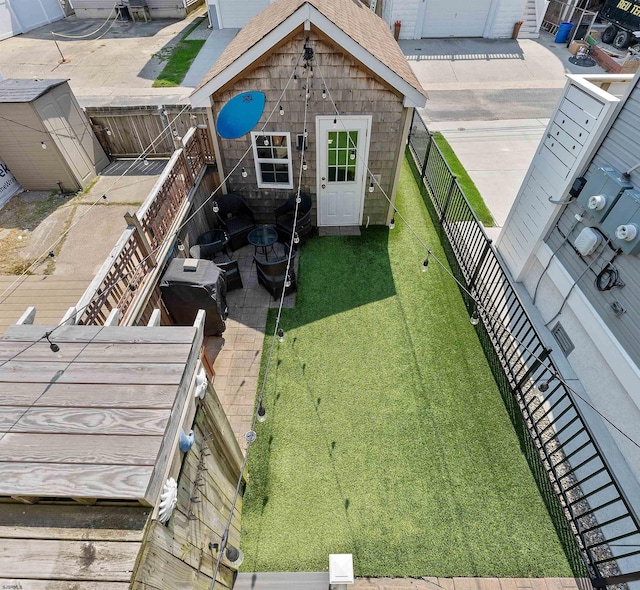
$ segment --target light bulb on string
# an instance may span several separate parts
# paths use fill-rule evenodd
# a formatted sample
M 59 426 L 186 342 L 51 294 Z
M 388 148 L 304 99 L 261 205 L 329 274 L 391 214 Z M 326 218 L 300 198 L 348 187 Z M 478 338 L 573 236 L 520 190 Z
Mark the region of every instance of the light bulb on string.
M 308 137 L 308 133 L 306 128 L 305 128 L 303 133 L 303 137 L 306 138 Z
M 284 114 L 284 109 L 282 105 L 280 105 L 279 109 L 279 113 L 282 117 Z
M 278 341 L 282 344 L 285 340 L 285 336 L 284 332 L 282 328 L 279 328 L 277 332 Z
M 392 217 L 389 224 L 389 229 L 391 229 L 391 230 L 395 228 L 395 217 Z
M 265 146 L 269 146 L 269 138 L 266 136 L 265 136 L 263 141 L 264 145 Z
M 293 239 L 294 244 L 298 244 L 300 241 L 300 239 L 297 233 L 298 232 L 294 232 Z
M 245 167 L 242 167 L 241 174 L 243 178 L 245 178 L 249 175 L 248 174 L 246 170 Z
M 296 198 L 296 203 L 299 204 L 300 204 L 302 200 L 300 196 L 298 195 Z
M 355 160 L 356 156 L 355 151 L 352 150 L 350 153 L 350 158 L 351 160 Z
M 149 164 L 149 162 L 147 158 L 145 157 L 143 161 L 144 166 L 148 166 Z
M 182 252 L 185 250 L 185 247 L 183 243 L 179 238 L 177 241 L 177 249 Z
M 327 98 L 327 94 L 326 87 L 323 87 L 322 92 L 322 99 L 326 99 Z
M 105 129 L 107 135 L 110 136 L 112 135 L 112 133 L 110 129 L 108 128 Z
M 545 382 L 538 385 L 538 390 L 543 393 L 547 391 L 549 388 L 550 384 L 553 379 L 553 375 Z
M 474 326 L 478 325 L 478 324 L 480 320 L 479 314 L 477 310 L 477 308 L 474 308 L 473 312 L 470 317 L 469 322 Z
M 265 422 L 266 420 L 266 411 L 263 405 L 261 403 L 257 411 L 257 421 L 260 422 Z
M 41 148 L 43 149 L 47 149 L 47 146 L 45 142 L 43 141 L 41 141 L 40 144 L 41 144 Z
M 423 272 L 427 272 L 429 263 L 429 257 L 427 256 L 423 262 L 421 267 L 421 271 Z
M 291 285 L 291 279 L 290 275 L 287 275 L 286 279 L 284 284 L 285 288 L 289 288 Z
M 371 180 L 368 191 L 370 193 L 374 192 L 374 185 L 373 180 Z
M 303 160 L 302 166 L 303 170 L 307 170 L 308 167 L 307 164 L 306 160 Z
M 337 126 L 337 119 L 338 118 L 334 117 L 333 124 L 333 125 L 334 130 Z
M 219 211 L 219 205 L 217 201 L 214 201 L 212 205 L 212 209 L 214 213 L 218 213 Z

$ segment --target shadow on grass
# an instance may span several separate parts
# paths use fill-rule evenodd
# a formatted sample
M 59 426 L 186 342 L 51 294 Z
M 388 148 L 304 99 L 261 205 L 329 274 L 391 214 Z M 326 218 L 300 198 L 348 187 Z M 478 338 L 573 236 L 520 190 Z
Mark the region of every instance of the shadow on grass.
M 373 227 L 362 231 L 362 236 L 337 236 L 312 239 L 305 245 L 303 254 L 300 258 L 299 281 L 296 307 L 288 312 L 286 324 L 288 330 L 362 306 L 391 297 L 396 294 L 388 250 L 388 229 L 384 227 Z M 313 260 L 314 272 L 307 272 L 306 267 Z
M 483 324 L 479 323 L 475 328 L 486 358 L 519 441 L 521 451 L 525 458 L 550 516 L 568 562 L 576 578 L 589 578 L 588 571 L 577 546 L 575 538 L 547 474 L 534 443 L 530 436 L 506 375 L 502 364 L 494 348 L 490 337 Z M 464 285 L 465 280 L 461 272 L 453 250 L 443 229 L 427 188 L 421 180 L 421 176 L 411 153 L 408 149 L 406 155 L 415 181 L 419 189 L 448 260 L 451 269 L 457 280 Z M 460 288 L 461 295 L 470 313 L 474 305 L 467 293 Z

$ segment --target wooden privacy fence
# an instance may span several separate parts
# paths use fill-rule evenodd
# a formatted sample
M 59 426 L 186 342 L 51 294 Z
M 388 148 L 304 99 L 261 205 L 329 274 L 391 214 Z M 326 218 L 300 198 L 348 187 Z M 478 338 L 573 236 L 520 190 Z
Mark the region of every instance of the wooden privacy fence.
M 108 318 L 113 309 L 117 309 L 123 320 L 127 320 L 127 314 L 139 293 L 140 288 L 154 273 L 152 272 L 165 257 L 172 245 L 174 236 L 181 220 L 189 207 L 190 197 L 199 184 L 209 164 L 214 164 L 211 140 L 207 126 L 189 128 L 183 139 L 184 147 L 175 151 L 153 189 L 136 214 L 125 216 L 128 226 L 79 302 L 76 307 L 80 315 L 78 323 L 86 324 L 103 325 L 107 322 L 117 322 L 120 318 Z
M 422 184 L 424 200 L 434 221 L 453 273 L 464 288 L 461 293 L 470 312 L 477 311 L 480 321 L 476 330 L 530 467 L 576 574 L 586 570 L 594 587 L 599 588 L 640 580 L 640 520 L 602 450 L 586 419 L 587 408 L 561 378 L 548 349 L 529 316 L 508 274 L 448 165 L 419 114 L 415 110 L 408 144 L 416 166 L 413 171 Z
M 148 157 L 169 157 L 179 146 L 190 127 L 206 125 L 207 118 L 205 109 L 189 109 L 179 115 L 184 105 L 165 105 L 160 106 L 111 107 L 86 107 L 85 110 L 91 121 L 93 130 L 106 153 L 115 158 L 138 157 L 155 140 L 148 153 Z M 177 116 L 176 120 L 170 125 L 169 124 Z

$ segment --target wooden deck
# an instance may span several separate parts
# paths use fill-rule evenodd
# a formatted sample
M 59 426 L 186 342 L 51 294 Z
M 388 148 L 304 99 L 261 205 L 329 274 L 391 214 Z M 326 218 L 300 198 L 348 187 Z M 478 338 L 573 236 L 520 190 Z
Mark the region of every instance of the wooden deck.
M 0 275 L 0 321 L 0 334 L 4 333 L 7 327 L 15 323 L 29 306 L 35 306 L 37 310 L 36 323 L 41 324 L 58 324 L 68 309 L 77 303 L 92 280 L 90 276 L 73 278 L 50 275 L 27 275 L 21 278 L 13 275 Z
M 16 325 L 8 328 L 0 343 L 0 498 L 61 498 L 132 501 L 155 505 L 168 462 L 174 454 L 175 439 L 188 395 L 190 381 L 182 377 L 192 375 L 200 348 L 195 327 L 126 327 L 66 326 L 56 330 L 51 338 L 60 348 L 58 353 L 51 352 L 47 340 L 38 340 L 55 326 Z

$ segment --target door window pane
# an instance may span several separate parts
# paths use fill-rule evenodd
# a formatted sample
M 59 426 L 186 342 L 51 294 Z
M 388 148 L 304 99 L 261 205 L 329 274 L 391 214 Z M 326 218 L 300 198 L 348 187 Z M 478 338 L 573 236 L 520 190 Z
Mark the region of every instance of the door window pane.
M 358 144 L 358 131 L 328 131 L 327 159 L 328 171 L 327 175 L 330 182 L 355 182 L 356 178 L 356 170 L 357 162 L 356 151 Z

